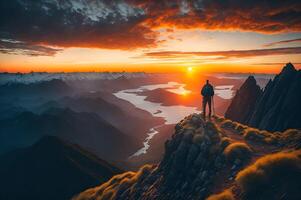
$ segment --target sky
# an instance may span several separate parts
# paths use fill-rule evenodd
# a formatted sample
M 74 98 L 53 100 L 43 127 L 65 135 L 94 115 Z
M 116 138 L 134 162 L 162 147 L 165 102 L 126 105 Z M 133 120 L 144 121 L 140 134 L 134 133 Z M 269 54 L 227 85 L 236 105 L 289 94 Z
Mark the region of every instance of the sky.
M 296 68 L 301 69 L 301 0 L 295 0 L 169 0 L 20 0 L 0 0 L 0 72 L 29 72 L 33 71 L 46 72 L 115 71 L 176 72 L 191 69 L 207 72 L 229 72 L 278 73 L 286 62 L 292 62 Z

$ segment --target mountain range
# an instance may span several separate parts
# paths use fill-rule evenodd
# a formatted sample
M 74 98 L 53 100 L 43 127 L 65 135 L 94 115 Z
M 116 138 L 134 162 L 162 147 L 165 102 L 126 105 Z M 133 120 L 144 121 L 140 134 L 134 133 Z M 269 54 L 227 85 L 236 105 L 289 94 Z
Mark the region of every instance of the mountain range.
M 15 150 L 0 156 L 0 188 L 0 199 L 7 200 L 25 199 L 62 200 L 69 199 L 74 195 L 87 188 L 95 186 L 104 182 L 114 175 L 122 172 L 121 170 L 102 160 L 84 150 L 77 145 L 72 144 L 53 136 L 44 136 L 34 144 L 28 147 Z
M 89 189 L 75 196 L 72 200 L 117 199 L 141 199 L 145 200 L 158 199 L 187 199 L 230 200 L 241 199 L 245 200 L 266 199 L 285 199 L 296 200 L 301 198 L 301 193 L 299 189 L 301 176 L 301 134 L 300 130 L 289 130 L 277 134 L 250 128 L 241 124 L 217 116 L 210 121 L 204 121 L 201 114 L 193 114 L 185 118 L 175 126 L 175 132 L 170 140 L 166 141 L 164 157 L 159 164 L 145 165 L 136 172 L 127 172 L 115 176 L 102 185 Z
M 118 160 L 126 157 L 139 145 L 137 141 L 135 145 L 135 140 L 126 135 L 116 128 L 104 120 L 98 115 L 94 113 L 80 112 L 75 112 L 67 108 L 56 108 L 52 107 L 40 114 L 36 114 L 28 111 L 23 112 L 13 118 L 11 118 L 0 120 L 0 141 L 1 145 L 0 152 L 6 152 L 19 147 L 25 147 L 34 143 L 45 135 L 51 135 L 60 137 L 73 143 L 79 144 L 99 156 L 108 160 Z

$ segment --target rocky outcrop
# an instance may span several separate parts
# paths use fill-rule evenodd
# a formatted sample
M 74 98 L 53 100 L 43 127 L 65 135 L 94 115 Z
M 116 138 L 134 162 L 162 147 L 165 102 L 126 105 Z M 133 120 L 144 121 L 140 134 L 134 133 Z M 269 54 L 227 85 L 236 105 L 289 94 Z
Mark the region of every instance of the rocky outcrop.
M 225 115 L 225 117 L 235 121 L 240 122 L 252 127 L 270 131 L 283 131 L 289 128 L 301 129 L 301 76 L 301 71 L 296 69 L 291 63 L 288 63 L 274 79 L 269 81 L 262 93 L 258 85 L 257 87 L 255 78 L 249 77 L 239 90 L 233 99 Z
M 288 63 L 276 77 L 268 83 L 265 89 L 263 94 L 255 108 L 247 124 L 253 127 L 266 130 L 273 131 L 283 131 L 289 128 L 294 128 L 301 129 L 301 70 L 296 70 L 292 64 Z
M 255 78 L 253 76 L 249 76 L 242 86 L 237 90 L 236 94 L 232 100 L 232 101 L 225 114 L 225 117 L 232 120 L 242 123 L 247 123 L 254 110 L 257 101 L 261 98 L 262 92 L 261 88 L 257 85 Z
M 261 199 L 273 199 L 270 194 L 276 195 L 272 191 L 279 189 L 278 195 L 282 195 L 286 192 L 285 188 L 278 189 L 284 186 L 281 182 L 276 187 L 263 187 L 266 189 L 265 193 L 256 193 L 254 198 L 245 198 L 253 195 L 253 193 L 248 191 L 248 188 L 256 188 L 256 183 L 262 183 L 264 176 L 261 176 L 259 180 L 253 179 L 252 185 L 245 186 L 245 177 L 254 175 L 248 172 L 256 173 L 250 170 L 253 165 L 261 171 L 262 163 L 272 171 L 273 175 L 268 174 L 270 179 L 268 183 L 263 182 L 265 186 L 271 185 L 275 179 L 279 180 L 283 177 L 277 175 L 277 166 L 281 165 L 281 170 L 288 168 L 295 170 L 293 178 L 288 180 L 289 187 L 295 187 L 300 174 L 300 157 L 294 152 L 299 152 L 300 146 L 301 132 L 296 130 L 290 131 L 284 134 L 279 133 L 279 137 L 275 137 L 272 133 L 264 132 L 254 129 L 256 135 L 263 140 L 257 141 L 256 138 L 248 137 L 248 140 L 244 139 L 250 131 L 248 127 L 232 121 L 217 117 L 208 122 L 204 121 L 201 115 L 194 114 L 187 117 L 175 126 L 175 132 L 170 140 L 166 141 L 165 146 L 165 153 L 161 162 L 157 165 L 147 165 L 143 167 L 137 172 L 128 172 L 115 176 L 102 185 L 87 190 L 74 197 L 73 200 L 99 200 L 104 199 L 117 200 L 127 200 L 131 199 L 146 200 L 158 199 L 167 200 L 171 199 L 175 200 L 190 199 L 246 199 L 250 200 Z M 273 153 L 278 151 L 291 152 L 291 153 L 278 156 L 273 156 Z M 301 193 L 293 189 L 294 197 L 300 197 Z M 263 161 L 253 162 L 262 157 Z M 217 194 L 224 190 L 223 194 Z M 284 141 L 292 140 L 288 143 Z M 271 155 L 271 157 L 263 157 Z M 268 161 L 272 159 L 272 163 Z
M 230 149 L 231 159 L 228 160 L 224 150 L 231 143 L 224 135 L 223 130 L 219 129 L 213 122 L 205 122 L 200 115 L 195 114 L 186 118 L 175 126 L 175 132 L 171 140 L 166 141 L 164 158 L 159 165 L 145 166 L 136 173 L 132 172 L 128 172 L 114 177 L 109 181 L 99 187 L 88 190 L 75 197 L 76 200 L 91 199 L 185 199 L 205 199 L 221 182 L 220 177 L 225 178 L 225 182 L 231 181 L 238 170 L 250 161 L 249 158 L 233 157 L 233 155 L 238 153 L 236 147 Z M 228 175 L 223 175 L 226 170 Z M 249 153 L 252 154 L 251 149 Z

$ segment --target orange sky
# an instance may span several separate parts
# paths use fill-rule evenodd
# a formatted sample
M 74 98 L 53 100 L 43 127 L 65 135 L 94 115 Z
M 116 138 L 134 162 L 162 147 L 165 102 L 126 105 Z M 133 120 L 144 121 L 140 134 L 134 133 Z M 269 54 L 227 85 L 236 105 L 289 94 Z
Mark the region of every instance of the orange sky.
M 195 71 L 206 72 L 231 72 L 278 73 L 285 63 L 292 62 L 300 70 L 301 56 L 301 27 L 296 22 L 292 10 L 301 9 L 300 3 L 293 1 L 289 3 L 285 1 L 275 4 L 256 0 L 252 3 L 244 4 L 238 1 L 225 7 L 218 0 L 202 1 L 202 5 L 191 4 L 190 1 L 169 1 L 165 0 L 160 3 L 149 1 L 126 1 L 116 4 L 100 1 L 96 3 L 92 1 L 85 4 L 78 0 L 71 0 L 46 7 L 50 5 L 40 0 L 39 8 L 29 0 L 19 7 L 7 5 L 7 8 L 0 8 L 0 15 L 4 24 L 0 28 L 0 72 L 26 72 L 37 71 L 41 72 L 120 71 L 171 72 L 185 71 L 191 66 Z M 272 16 L 278 16 L 284 13 L 287 15 L 286 20 Z M 12 0 L 13 5 L 19 4 L 19 1 Z M 17 13 L 12 17 L 9 13 Z M 253 16 L 262 16 L 259 19 Z M 1 13 L 1 9 L 7 9 Z M 217 12 L 219 8 L 222 12 Z

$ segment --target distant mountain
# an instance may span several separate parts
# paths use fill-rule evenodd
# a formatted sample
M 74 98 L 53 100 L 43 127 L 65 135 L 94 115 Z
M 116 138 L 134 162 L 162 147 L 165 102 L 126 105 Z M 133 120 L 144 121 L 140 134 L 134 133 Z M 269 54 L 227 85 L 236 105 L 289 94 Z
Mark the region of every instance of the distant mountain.
M 291 63 L 288 63 L 274 79 L 269 81 L 262 93 L 260 92 L 255 80 L 250 81 L 249 77 L 237 93 L 227 111 L 225 116 L 230 119 L 244 123 L 250 126 L 265 130 L 274 131 L 283 131 L 289 128 L 294 128 L 301 129 L 301 87 L 301 71 L 296 69 Z M 249 84 L 249 88 L 245 86 Z
M 25 84 L 26 83 L 7 83 L 5 84 L 0 86 L 0 92 L 3 96 L 0 98 L 16 97 L 14 96 L 27 97 L 44 96 L 46 95 L 47 97 L 52 96 L 66 95 L 72 93 L 72 88 L 65 83 L 64 81 L 57 79 L 51 79 L 53 80 L 37 82 Z
M 12 118 L 17 115 L 25 111 L 26 111 L 26 109 L 20 106 L 16 105 L 15 105 L 12 103 L 0 103 L 0 120 L 5 119 Z
M 95 93 L 83 93 L 76 96 L 69 97 L 63 97 L 55 100 L 49 101 L 39 106 L 34 109 L 37 113 L 41 113 L 48 109 L 53 107 L 62 108 L 69 108 L 76 112 L 82 112 L 95 113 L 107 122 L 124 133 L 131 138 L 138 141 L 143 142 L 145 138 L 145 133 L 152 127 L 160 123 L 163 123 L 163 119 L 154 118 L 151 114 L 143 110 L 138 109 L 133 105 L 128 102 L 119 99 L 110 93 L 102 92 Z M 136 124 L 141 124 L 137 127 Z
M 242 123 L 247 123 L 250 117 L 254 110 L 256 103 L 261 97 L 262 93 L 263 93 L 260 87 L 256 84 L 256 80 L 253 76 L 249 76 L 236 93 L 229 106 L 225 114 L 225 117 L 232 120 Z
M 50 108 L 41 114 L 35 114 L 31 112 L 24 112 L 12 118 L 8 119 L 0 120 L 0 152 L 6 152 L 15 148 L 21 147 L 25 147 L 32 144 L 45 135 L 51 135 L 58 136 L 72 142 L 87 148 L 99 156 L 108 160 L 123 159 L 132 153 L 139 145 L 134 139 L 127 136 L 122 132 L 104 120 L 96 114 L 84 112 L 75 112 L 69 109 L 63 108 Z
M 43 81 L 48 81 L 56 79 L 66 80 L 67 81 L 98 80 L 113 80 L 123 76 L 129 79 L 138 78 L 143 78 L 149 76 L 151 76 L 151 74 L 146 74 L 143 72 L 133 72 L 129 73 L 125 72 L 84 72 L 58 73 L 36 72 L 32 72 L 30 73 L 0 73 L 0 84 L 13 83 L 33 83 Z
M 32 146 L 22 149 L 15 150 L 0 157 L 0 189 L 0 199 L 6 200 L 29 199 L 58 200 L 65 200 L 69 199 L 75 194 L 87 188 L 95 186 L 106 181 L 115 174 L 122 173 L 119 169 L 98 158 L 75 145 L 70 144 L 55 137 L 51 136 L 45 136 Z
M 205 122 L 200 114 L 193 114 L 182 120 L 175 127 L 175 131 L 170 140 L 165 142 L 165 150 L 163 158 L 159 164 L 145 165 L 136 172 L 128 172 L 114 176 L 104 184 L 87 190 L 74 197 L 73 200 L 90 200 L 101 199 L 120 200 L 137 199 L 150 200 L 154 199 L 175 200 L 191 199 L 224 200 L 247 200 L 270 199 L 281 199 L 296 200 L 301 198 L 301 193 L 299 188 L 301 175 L 301 131 L 291 130 L 276 134 L 247 127 L 232 121 L 217 117 Z

